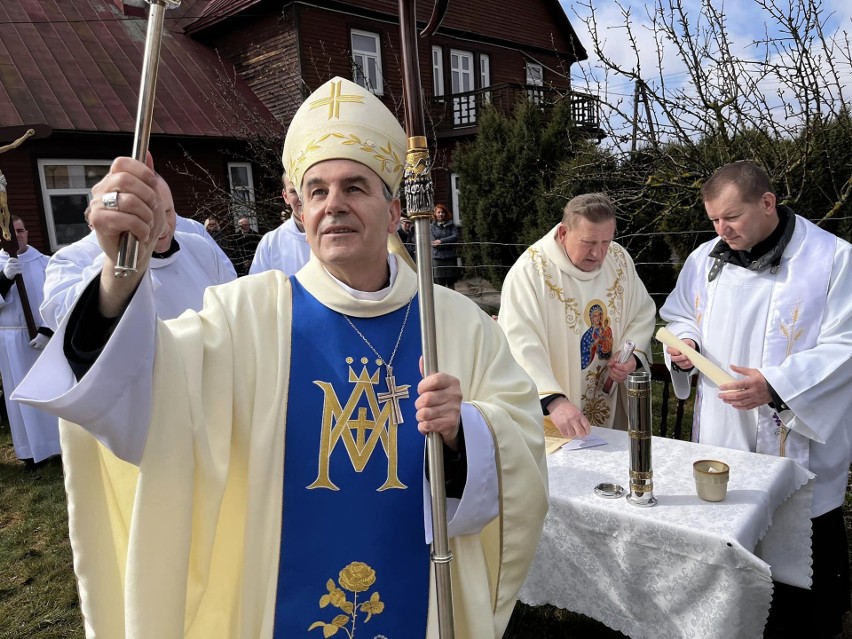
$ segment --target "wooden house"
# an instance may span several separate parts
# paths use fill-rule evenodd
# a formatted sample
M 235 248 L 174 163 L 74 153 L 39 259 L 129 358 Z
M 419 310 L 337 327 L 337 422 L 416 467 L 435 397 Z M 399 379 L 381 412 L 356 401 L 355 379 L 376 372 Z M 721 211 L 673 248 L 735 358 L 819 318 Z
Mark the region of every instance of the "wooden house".
M 289 121 L 304 96 L 335 74 L 353 79 L 377 94 L 397 115 L 402 113 L 401 53 L 396 0 L 312 1 L 264 0 L 184 0 L 178 8 L 167 11 L 150 148 L 160 171 L 172 187 L 177 211 L 186 217 L 202 217 L 211 211 L 211 192 L 226 194 L 218 215 L 236 217 L 248 210 L 262 179 L 275 188 L 278 169 L 273 163 Z M 0 4 L 0 147 L 32 128 L 37 134 L 17 148 L 0 155 L 0 168 L 7 179 L 9 208 L 26 221 L 32 244 L 49 253 L 87 233 L 83 215 L 91 186 L 101 178 L 116 155 L 131 155 L 146 27 L 144 0 L 18 0 Z M 571 92 L 569 66 L 587 56 L 558 0 L 452 0 L 438 33 L 419 42 L 421 76 L 427 101 L 431 143 L 435 157 L 436 199 L 446 202 L 462 225 L 465 217 L 458 205 L 458 178 L 447 169 L 455 146 L 477 134 L 477 116 L 487 103 L 509 111 L 519 98 L 533 100 L 545 109 L 557 99 L 569 99 L 576 109 L 575 123 L 595 135 L 598 129 L 595 99 Z M 433 8 L 422 1 L 418 7 L 418 24 L 425 25 Z

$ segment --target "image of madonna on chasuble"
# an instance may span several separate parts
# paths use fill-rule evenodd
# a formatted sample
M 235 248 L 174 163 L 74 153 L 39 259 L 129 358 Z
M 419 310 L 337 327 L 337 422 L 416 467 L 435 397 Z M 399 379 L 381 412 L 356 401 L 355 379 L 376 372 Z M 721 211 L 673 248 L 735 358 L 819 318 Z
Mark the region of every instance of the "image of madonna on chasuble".
M 425 438 L 418 433 L 414 405 L 419 381 L 420 337 L 416 274 L 393 254 L 388 257 L 390 283 L 380 296 L 353 291 L 331 276 L 316 256 L 293 278 L 272 271 L 208 289 L 203 310 L 162 323 L 155 320 L 150 277 L 144 277 L 95 364 L 77 381 L 62 350 L 75 312 L 41 359 L 43 363 L 20 388 L 18 398 L 60 415 L 75 566 L 88 637 L 120 638 L 299 637 L 437 638 L 434 581 L 427 542 L 431 528 L 424 462 Z M 436 317 L 453 319 L 453 330 L 438 331 L 439 370 L 460 380 L 462 428 L 468 470 L 460 499 L 448 499 L 456 637 L 467 639 L 502 636 L 535 551 L 548 503 L 541 411 L 533 383 L 513 359 L 500 327 L 471 301 L 449 289 L 435 287 Z M 285 145 L 284 166 L 299 184 L 307 168 L 328 159 L 350 159 L 368 166 L 396 193 L 403 167 L 386 159 L 405 156 L 405 136 L 397 121 L 373 95 L 348 81 L 335 77 L 307 99 L 292 122 Z

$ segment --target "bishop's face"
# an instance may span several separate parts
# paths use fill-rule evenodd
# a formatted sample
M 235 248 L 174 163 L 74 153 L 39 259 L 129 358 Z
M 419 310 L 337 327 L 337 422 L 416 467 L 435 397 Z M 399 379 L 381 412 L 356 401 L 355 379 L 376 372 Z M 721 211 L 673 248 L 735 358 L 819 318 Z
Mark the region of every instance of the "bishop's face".
M 350 160 L 328 160 L 312 165 L 304 175 L 302 185 L 303 220 L 308 241 L 314 254 L 331 274 L 351 287 L 363 291 L 375 291 L 383 287 L 388 278 L 387 255 L 388 234 L 394 233 L 400 221 L 400 204 L 398 199 L 386 200 L 382 182 L 377 174 L 363 164 Z
M 769 236 L 778 224 L 775 195 L 771 193 L 764 193 L 758 201 L 750 202 L 744 201 L 737 186 L 729 183 L 714 199 L 705 201 L 704 206 L 717 234 L 734 250 L 749 250 Z

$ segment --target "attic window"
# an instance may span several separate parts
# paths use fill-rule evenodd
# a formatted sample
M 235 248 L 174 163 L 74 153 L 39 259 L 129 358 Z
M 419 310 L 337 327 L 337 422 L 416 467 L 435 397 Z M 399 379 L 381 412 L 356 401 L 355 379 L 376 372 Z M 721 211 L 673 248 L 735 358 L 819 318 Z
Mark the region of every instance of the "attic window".
M 380 36 L 374 33 L 352 29 L 351 34 L 351 39 L 353 70 L 354 82 L 378 96 L 383 95 L 383 86 L 380 44 Z

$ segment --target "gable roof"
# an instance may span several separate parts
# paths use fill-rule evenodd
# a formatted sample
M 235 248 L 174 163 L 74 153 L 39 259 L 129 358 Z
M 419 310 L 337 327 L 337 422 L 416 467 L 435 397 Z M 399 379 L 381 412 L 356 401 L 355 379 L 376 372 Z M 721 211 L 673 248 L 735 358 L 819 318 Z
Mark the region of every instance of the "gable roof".
M 0 126 L 46 125 L 55 130 L 106 132 L 134 132 L 147 19 L 126 16 L 114 0 L 17 0 L 0 3 Z M 261 102 L 239 78 L 230 64 L 217 58 L 213 52 L 182 33 L 170 30 L 168 11 L 164 30 L 152 133 L 212 137 L 245 137 L 247 124 L 259 119 L 274 127 L 279 126 Z
M 513 44 L 561 54 L 577 60 L 586 60 L 587 53 L 558 0 L 525 0 L 522 11 L 516 10 L 521 0 L 449 0 L 447 12 L 438 33 L 506 44 Z M 274 3 L 257 0 L 183 0 L 194 6 L 190 13 L 196 18 L 183 21 L 188 34 L 197 34 L 208 28 L 218 25 L 256 5 L 263 5 L 268 12 Z M 378 17 L 398 22 L 398 0 L 311 0 L 312 6 L 361 15 Z M 420 0 L 417 5 L 418 22 L 425 26 L 433 9 L 433 0 Z M 300 4 L 299 0 L 280 0 L 281 5 Z M 541 24 L 551 24 L 555 31 L 542 31 Z

